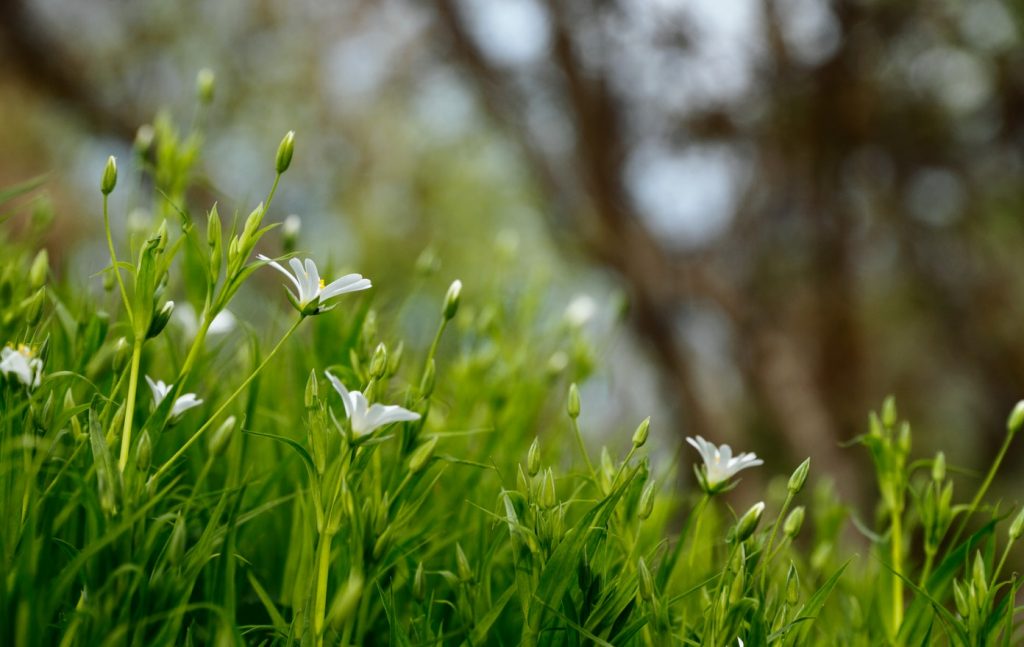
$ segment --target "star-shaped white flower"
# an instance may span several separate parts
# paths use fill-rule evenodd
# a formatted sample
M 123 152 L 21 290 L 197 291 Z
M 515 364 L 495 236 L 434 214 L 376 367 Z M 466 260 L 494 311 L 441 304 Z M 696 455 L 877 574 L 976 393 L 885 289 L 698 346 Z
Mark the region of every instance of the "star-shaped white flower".
M 712 492 L 717 491 L 741 470 L 751 467 L 762 465 L 763 461 L 753 453 L 742 453 L 733 457 L 731 447 L 726 444 L 719 446 L 705 440 L 700 435 L 695 438 L 689 437 L 685 440 L 697 450 L 704 462 L 703 470 L 699 473 L 707 489 Z
M 328 284 L 321 279 L 315 263 L 310 259 L 302 261 L 295 257 L 289 260 L 290 272 L 277 262 L 260 253 L 257 258 L 266 262 L 287 277 L 296 289 L 296 293 L 288 290 L 289 297 L 294 306 L 304 315 L 315 314 L 325 310 L 321 307 L 327 300 L 342 294 L 369 289 L 372 285 L 370 280 L 356 273 L 346 275 Z
M 37 358 L 31 348 L 23 344 L 19 344 L 17 350 L 9 345 L 0 350 L 0 373 L 6 376 L 13 375 L 22 384 L 30 388 L 34 388 L 40 385 L 43 364 L 41 359 Z
M 326 371 L 325 375 L 342 398 L 346 413 L 350 420 L 353 433 L 357 436 L 368 434 L 378 428 L 395 422 L 416 420 L 420 418 L 419 414 L 396 405 L 383 405 L 375 403 L 370 405 L 361 391 L 349 391 L 338 378 Z
M 199 406 L 204 400 L 198 399 L 194 393 L 187 393 L 177 398 L 172 406 L 170 417 L 172 420 L 176 420 L 189 409 Z M 160 380 L 154 381 L 147 375 L 145 378 L 152 392 L 155 407 L 159 406 L 164 399 L 173 388 L 173 384 L 166 384 Z

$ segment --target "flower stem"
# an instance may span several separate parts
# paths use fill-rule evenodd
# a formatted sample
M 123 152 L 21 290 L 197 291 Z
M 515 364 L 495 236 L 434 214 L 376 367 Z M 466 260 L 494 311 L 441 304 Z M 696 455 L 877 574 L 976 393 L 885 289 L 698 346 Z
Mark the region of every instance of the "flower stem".
M 955 548 L 960 537 L 966 527 L 968 520 L 974 513 L 984 497 L 994 478 L 1013 440 L 1015 434 L 1014 431 L 1009 431 L 993 463 L 988 472 L 984 481 L 979 489 L 976 493 L 968 509 L 963 515 L 950 543 L 951 547 Z
M 792 491 L 788 491 L 787 496 L 773 526 L 767 545 L 763 553 L 765 559 L 759 560 L 758 566 L 762 568 L 761 585 L 765 589 L 768 569 L 768 564 L 772 556 L 771 549 L 774 543 L 780 525 L 792 502 L 794 495 Z
M 109 221 L 108 196 L 104 193 L 103 200 L 103 209 L 104 225 L 108 247 L 112 262 L 112 266 L 121 294 L 124 306 L 130 323 L 134 326 L 132 309 L 130 303 L 127 292 L 120 273 L 120 269 L 114 245 Z
M 149 481 L 154 482 L 168 470 L 200 437 L 240 394 L 263 369 L 280 349 L 285 341 L 291 336 L 305 318 L 300 316 L 258 366 L 206 421 L 153 475 Z
M 119 461 L 119 469 L 123 473 L 127 465 L 130 447 L 138 380 L 139 367 L 143 342 L 143 339 L 136 339 L 133 346 L 127 399 Z
M 323 632 L 326 614 L 326 604 L 330 559 L 332 536 L 327 532 L 321 532 L 317 548 L 317 571 L 313 615 L 313 627 L 316 647 L 323 647 Z
M 893 507 L 891 519 L 891 556 L 893 572 L 892 588 L 893 602 L 893 641 L 895 645 L 903 620 L 903 604 L 902 555 L 902 528 L 901 511 Z

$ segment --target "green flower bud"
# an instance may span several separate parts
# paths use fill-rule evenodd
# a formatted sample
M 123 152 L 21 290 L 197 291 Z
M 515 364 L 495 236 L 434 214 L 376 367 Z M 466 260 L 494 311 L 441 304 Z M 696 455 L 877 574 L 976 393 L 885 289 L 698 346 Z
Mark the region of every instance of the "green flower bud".
M 557 497 L 555 479 L 552 469 L 549 467 L 545 472 L 541 485 L 539 496 L 539 504 L 546 509 L 552 509 L 557 503 Z
M 984 560 L 980 551 L 976 551 L 975 557 L 972 570 L 973 581 L 973 585 L 979 597 L 983 600 L 987 595 L 987 589 L 988 589 L 986 572 Z
M 759 524 L 765 508 L 764 502 L 758 502 L 751 507 L 739 520 L 735 527 L 735 537 L 737 542 L 742 542 L 750 538 L 756 530 Z
M 337 594 L 332 603 L 328 616 L 331 626 L 337 630 L 341 629 L 357 609 L 364 587 L 364 577 L 358 570 L 353 569 L 350 574 L 343 589 Z
M 242 249 L 251 241 L 261 224 L 265 211 L 265 207 L 262 201 L 250 214 L 247 218 L 243 228 L 239 244 Z
M 305 389 L 304 396 L 304 406 L 308 409 L 314 408 L 319 401 L 318 392 L 318 383 L 315 368 L 310 373 Z
M 174 309 L 174 301 L 167 301 L 161 309 L 153 315 L 146 335 L 146 339 L 150 339 L 158 336 L 166 326 L 169 321 Z
M 1009 537 L 1011 542 L 1013 542 L 1020 538 L 1023 533 L 1024 535 L 1024 509 L 1023 507 L 1012 523 L 1009 529 Z
M 131 348 L 125 337 L 120 337 L 115 344 L 113 352 L 112 367 L 115 372 L 118 372 L 124 369 L 130 356 Z
M 528 498 L 531 496 L 531 486 L 530 481 L 523 469 L 522 465 L 520 463 L 517 467 L 517 489 Z
M 38 252 L 33 261 L 29 273 L 29 285 L 31 289 L 39 289 L 45 284 L 49 270 L 48 255 L 46 248 Z
M 389 353 L 386 374 L 387 378 L 396 375 L 400 367 L 404 351 L 404 341 L 400 341 L 393 351 Z
M 387 367 L 387 349 L 384 343 L 379 343 L 376 347 L 370 363 L 370 377 L 377 380 L 381 379 L 385 374 Z
M 176 518 L 175 523 L 168 541 L 166 552 L 167 561 L 172 565 L 177 565 L 181 560 L 185 552 L 186 538 L 186 526 L 184 518 L 179 514 Z
M 46 288 L 41 287 L 29 297 L 22 301 L 21 305 L 22 316 L 25 324 L 32 326 L 38 323 L 42 313 L 42 307 L 45 300 Z
M 540 460 L 539 439 L 535 437 L 529 448 L 527 458 L 527 472 L 530 477 L 536 476 L 540 469 L 541 459 Z
M 296 249 L 301 228 L 301 220 L 299 216 L 295 214 L 290 214 L 284 220 L 281 228 L 282 242 L 284 253 L 291 253 Z
M 209 451 L 212 456 L 218 456 L 222 454 L 229 444 L 233 436 L 237 421 L 235 416 L 229 416 L 214 432 L 210 437 L 208 443 L 208 447 Z
M 113 156 L 109 156 L 104 169 L 101 181 L 101 192 L 105 195 L 109 195 L 114 189 L 117 182 L 117 171 L 116 160 Z
M 456 542 L 456 548 L 457 570 L 459 578 L 463 583 L 472 583 L 475 578 L 474 573 L 469 561 L 462 548 L 460 543 Z
M 787 573 L 786 590 L 786 601 L 791 606 L 795 606 L 799 601 L 800 586 L 799 583 L 799 576 L 795 566 L 791 563 Z
M 196 84 L 197 97 L 202 104 L 210 104 L 214 98 L 215 82 L 215 76 L 213 71 L 208 68 L 203 68 L 197 73 Z
M 649 434 L 650 421 L 650 417 L 646 417 L 640 424 L 635 431 L 632 438 L 632 443 L 634 447 L 639 448 L 643 446 L 646 442 Z
M 457 312 L 459 307 L 462 284 L 460 280 L 454 280 L 450 286 L 446 294 L 443 309 L 443 316 L 445 320 L 451 320 Z
M 136 463 L 138 471 L 143 474 L 147 474 L 151 465 L 152 455 L 152 445 L 148 431 L 144 431 L 140 437 L 138 443 L 136 450 Z
M 568 416 L 574 420 L 578 418 L 581 409 L 579 392 L 576 383 L 572 383 L 569 387 L 567 405 Z
M 655 495 L 655 485 L 654 481 L 650 481 L 645 487 L 641 494 L 638 505 L 638 516 L 641 520 L 645 520 L 649 518 L 653 510 Z
M 796 537 L 802 527 L 805 516 L 805 508 L 802 506 L 796 506 L 787 516 L 783 525 L 783 530 L 786 536 L 792 539 Z
M 1024 400 L 1021 400 L 1016 404 L 1007 420 L 1007 426 L 1008 432 L 1012 435 L 1016 434 L 1024 424 Z
M 652 576 L 644 560 L 641 556 L 637 562 L 638 581 L 639 585 L 639 591 L 641 598 L 647 602 L 651 602 L 654 598 L 654 586 Z
M 885 398 L 882 406 L 881 419 L 883 424 L 886 428 L 890 428 L 894 427 L 898 420 L 898 414 L 894 396 L 890 395 Z
M 958 612 L 961 617 L 966 618 L 970 615 L 970 606 L 968 603 L 967 596 L 957 580 L 953 580 L 953 584 L 955 605 Z
M 222 260 L 223 252 L 222 226 L 216 204 L 215 203 L 208 214 L 207 229 L 207 238 L 210 254 L 210 262 L 209 271 L 211 283 L 215 283 L 219 277 Z
M 806 482 L 808 476 L 810 465 L 810 458 L 808 457 L 795 469 L 790 478 L 787 485 L 788 492 L 792 495 L 799 493 L 803 488 Z
M 946 460 L 943 452 L 939 451 L 934 459 L 932 467 L 932 480 L 940 484 L 945 478 L 946 472 Z
M 276 157 L 276 171 L 278 175 L 283 174 L 289 167 L 291 163 L 294 151 L 294 139 L 295 135 L 294 131 L 289 131 L 282 140 L 279 146 Z
M 436 446 L 438 441 L 438 436 L 433 436 L 428 440 L 419 446 L 411 455 L 408 466 L 411 473 L 415 474 L 424 469 L 432 458 Z
M 432 357 L 428 362 L 422 377 L 419 388 L 420 396 L 425 399 L 430 397 L 433 391 L 435 384 L 435 378 L 436 364 Z

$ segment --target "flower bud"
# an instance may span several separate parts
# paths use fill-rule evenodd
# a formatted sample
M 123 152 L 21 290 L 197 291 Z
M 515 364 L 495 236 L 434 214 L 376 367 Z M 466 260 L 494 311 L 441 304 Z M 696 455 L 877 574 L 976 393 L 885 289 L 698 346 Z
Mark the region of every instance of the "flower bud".
M 576 383 L 572 383 L 569 387 L 567 405 L 568 416 L 574 420 L 578 418 L 581 409 L 579 392 Z
M 796 469 L 790 477 L 787 487 L 790 494 L 794 495 L 800 492 L 804 486 L 808 476 L 810 464 L 810 459 L 808 456 Z
M 42 307 L 45 300 L 46 288 L 41 286 L 39 289 L 21 303 L 22 316 L 24 323 L 30 326 L 34 326 L 38 322 L 42 312 Z
M 953 584 L 955 606 L 958 612 L 963 618 L 967 618 L 970 614 L 970 607 L 967 600 L 967 597 L 957 580 L 954 579 Z
M 229 444 L 236 426 L 236 420 L 235 416 L 229 416 L 214 432 L 210 437 L 208 444 L 209 453 L 213 456 L 218 456 L 222 454 Z
M 436 446 L 438 441 L 438 436 L 435 435 L 418 447 L 411 455 L 408 466 L 411 473 L 415 474 L 424 469 L 432 458 Z
M 640 520 L 645 520 L 649 518 L 653 510 L 655 494 L 655 482 L 650 480 L 643 490 L 639 500 L 637 514 Z
M 886 428 L 890 428 L 894 427 L 898 420 L 898 414 L 894 397 L 891 394 L 884 399 L 882 407 L 881 416 L 882 423 Z
M 244 247 L 250 242 L 261 225 L 265 210 L 265 206 L 262 201 L 248 216 L 244 225 L 239 244 L 240 247 Z
M 465 583 L 469 583 L 473 582 L 475 578 L 473 570 L 462 548 L 460 543 L 456 542 L 456 547 L 457 571 L 460 580 Z
M 393 351 L 389 352 L 387 366 L 385 375 L 388 377 L 393 377 L 399 370 L 404 351 L 404 341 L 400 341 Z
M 946 472 L 946 460 L 943 452 L 939 451 L 936 455 L 932 465 L 932 480 L 940 484 L 945 478 Z
M 328 616 L 331 626 L 337 630 L 341 630 L 357 609 L 364 589 L 364 577 L 358 569 L 353 568 L 344 587 L 336 596 L 332 602 Z
M 795 566 L 791 563 L 787 573 L 786 590 L 786 601 L 791 606 L 795 606 L 799 601 L 800 586 L 799 585 L 799 576 Z
M 208 68 L 203 68 L 197 73 L 196 84 L 197 97 L 202 104 L 207 105 L 211 103 L 214 97 L 215 83 L 215 76 L 213 71 Z
M 644 559 L 640 557 L 637 562 L 637 566 L 639 589 L 640 596 L 644 601 L 651 602 L 654 598 L 654 590 L 653 579 Z
M 460 280 L 454 280 L 450 286 L 446 294 L 443 309 L 443 316 L 445 320 L 451 320 L 455 315 L 459 307 L 462 284 Z
M 552 469 L 549 467 L 545 472 L 541 485 L 539 496 L 539 503 L 543 508 L 548 509 L 553 508 L 557 502 L 557 497 L 555 479 Z
M 179 513 L 176 518 L 175 523 L 168 541 L 166 552 L 167 561 L 172 565 L 178 564 L 183 556 L 185 551 L 186 537 L 186 525 L 184 519 Z
M 378 380 L 384 376 L 387 368 L 387 349 L 384 343 L 379 343 L 375 349 L 374 353 L 371 360 L 369 373 L 371 378 Z
M 276 171 L 278 175 L 283 174 L 289 167 L 292 160 L 294 149 L 294 131 L 289 131 L 282 140 L 279 146 L 276 157 Z
M 101 192 L 105 195 L 109 195 L 114 189 L 117 182 L 117 171 L 116 160 L 113 156 L 109 156 L 104 169 L 101 181 Z
M 130 356 L 131 348 L 125 337 L 120 337 L 115 344 L 113 352 L 112 367 L 115 372 L 118 372 L 124 369 Z
M 147 474 L 151 465 L 152 455 L 152 445 L 148 431 L 144 431 L 140 437 L 138 443 L 136 450 L 136 463 L 138 471 L 143 474 Z
M 527 458 L 527 472 L 531 478 L 539 472 L 541 463 L 539 445 L 539 439 L 535 437 L 529 448 Z
M 43 249 L 38 252 L 33 261 L 29 273 L 29 285 L 31 289 L 40 289 L 45 283 L 47 278 L 49 267 L 47 249 Z
M 911 447 L 911 428 L 908 422 L 904 421 L 899 430 L 898 439 L 898 447 L 901 453 L 905 454 L 909 454 Z
M 305 388 L 304 399 L 304 406 L 308 409 L 312 408 L 319 402 L 318 393 L 318 384 L 315 369 L 312 369 Z
M 751 507 L 740 519 L 737 523 L 735 529 L 735 537 L 737 542 L 742 542 L 748 539 L 755 532 L 763 514 L 765 507 L 764 502 L 758 502 Z
M 216 204 L 215 203 L 208 214 L 207 229 L 207 242 L 209 247 L 210 257 L 210 262 L 209 271 L 211 283 L 215 283 L 219 277 L 222 260 L 223 252 L 222 226 Z
M 436 365 L 434 360 L 432 357 L 428 362 L 420 382 L 419 391 L 422 398 L 429 398 L 433 391 L 435 384 L 435 377 Z
M 801 529 L 805 518 L 805 508 L 802 506 L 797 506 L 789 513 L 784 522 L 783 527 L 784 534 L 791 539 L 795 538 Z
M 1011 542 L 1013 542 L 1020 538 L 1024 530 L 1024 509 L 1023 507 L 1012 523 L 1009 529 L 1009 537 Z
M 522 465 L 520 463 L 517 467 L 517 489 L 528 498 L 531 496 L 531 484 L 529 479 L 523 469 Z
M 1015 406 L 1007 420 L 1007 426 L 1008 432 L 1012 435 L 1016 434 L 1024 424 L 1024 400 L 1020 400 Z
M 145 157 L 152 147 L 156 134 L 155 130 L 152 125 L 144 124 L 138 128 L 136 134 L 133 145 L 136 154 L 141 157 Z
M 650 420 L 649 416 L 642 421 L 633 434 L 632 441 L 633 446 L 637 448 L 642 447 L 646 442 L 649 434 Z
M 158 336 L 166 326 L 170 319 L 174 309 L 174 301 L 167 301 L 161 309 L 153 315 L 146 335 L 146 339 L 150 339 Z

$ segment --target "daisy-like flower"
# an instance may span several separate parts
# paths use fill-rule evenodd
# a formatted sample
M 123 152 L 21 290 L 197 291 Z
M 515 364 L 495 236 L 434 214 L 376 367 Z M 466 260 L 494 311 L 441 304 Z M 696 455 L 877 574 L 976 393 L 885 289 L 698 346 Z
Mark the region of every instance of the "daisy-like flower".
M 34 388 L 40 385 L 43 361 L 36 357 L 32 349 L 24 344 L 19 344 L 16 349 L 9 344 L 0 351 L 0 372 L 5 376 L 13 376 L 22 384 L 30 388 Z
M 704 465 L 702 469 L 697 470 L 698 478 L 705 489 L 710 493 L 722 491 L 732 477 L 740 471 L 747 468 L 762 465 L 763 461 L 753 453 L 742 453 L 733 457 L 731 447 L 726 444 L 719 446 L 705 440 L 700 435 L 695 438 L 689 436 L 686 441 L 697 450 L 703 459 Z
M 356 273 L 346 275 L 328 284 L 321 279 L 315 263 L 310 259 L 302 261 L 295 257 L 289 260 L 290 272 L 277 262 L 260 253 L 257 258 L 266 262 L 287 277 L 295 288 L 296 292 L 288 291 L 289 301 L 304 315 L 318 314 L 329 309 L 321 307 L 326 301 L 341 294 L 369 289 L 371 285 L 370 280 Z
M 177 398 L 172 406 L 171 412 L 170 416 L 171 420 L 176 420 L 188 410 L 202 404 L 203 400 L 197 398 L 195 393 L 187 393 Z M 154 381 L 147 375 L 145 378 L 152 392 L 154 403 L 154 407 L 158 407 L 173 388 L 173 384 L 166 384 L 160 380 Z
M 346 413 L 351 423 L 352 431 L 357 437 L 368 434 L 378 428 L 395 422 L 416 420 L 420 418 L 419 414 L 396 405 L 369 404 L 362 392 L 358 391 L 349 391 L 340 380 L 330 373 L 325 371 L 325 375 L 342 398 Z

